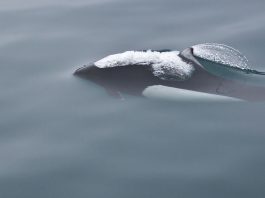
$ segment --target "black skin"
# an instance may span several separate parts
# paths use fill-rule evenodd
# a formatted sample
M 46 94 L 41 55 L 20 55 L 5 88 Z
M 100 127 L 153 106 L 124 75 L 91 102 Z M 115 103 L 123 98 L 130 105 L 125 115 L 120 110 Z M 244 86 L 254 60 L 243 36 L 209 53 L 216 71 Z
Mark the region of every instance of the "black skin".
M 190 79 L 182 81 L 171 81 L 163 80 L 153 75 L 151 66 L 145 65 L 131 65 L 109 68 L 99 68 L 92 64 L 76 70 L 74 74 L 75 75 L 93 82 L 102 86 L 113 96 L 119 97 L 122 93 L 141 96 L 144 89 L 153 85 L 160 85 L 195 91 L 226 96 L 232 97 L 249 101 L 265 101 L 265 87 L 252 85 L 244 82 L 245 81 L 239 81 L 227 79 L 221 77 L 213 74 L 204 69 L 201 65 L 194 61 L 193 63 L 195 70 Z M 180 55 L 184 60 L 187 58 Z M 187 59 L 188 63 L 191 60 Z

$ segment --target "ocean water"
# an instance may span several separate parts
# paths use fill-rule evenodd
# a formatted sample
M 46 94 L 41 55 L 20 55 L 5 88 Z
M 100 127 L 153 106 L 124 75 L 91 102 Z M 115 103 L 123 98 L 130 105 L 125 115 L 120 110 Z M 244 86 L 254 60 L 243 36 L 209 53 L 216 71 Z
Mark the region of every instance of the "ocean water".
M 97 60 L 107 55 L 130 50 L 153 49 L 169 49 L 180 50 L 195 44 L 210 42 L 223 43 L 234 47 L 246 55 L 254 69 L 264 70 L 265 2 L 256 0 L 251 1 L 231 0 L 212 1 L 208 0 L 179 0 L 175 1 L 169 0 L 79 0 L 75 1 L 65 0 L 56 1 L 46 0 L 12 0 L 0 2 L 0 127 L 0 198 L 7 198 L 56 198 L 88 198 L 148 198 L 174 197 L 189 198 L 199 197 L 210 198 L 234 198 L 265 197 L 265 131 L 264 127 L 265 103 L 228 103 L 172 102 L 127 95 L 123 101 L 109 96 L 103 88 L 93 83 L 73 76 L 73 71 L 80 66 Z

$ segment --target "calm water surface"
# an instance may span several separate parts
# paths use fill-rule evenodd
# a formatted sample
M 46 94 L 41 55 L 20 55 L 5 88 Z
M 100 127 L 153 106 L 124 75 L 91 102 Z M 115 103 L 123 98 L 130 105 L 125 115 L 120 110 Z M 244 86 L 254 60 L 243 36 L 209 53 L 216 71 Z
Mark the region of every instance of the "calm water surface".
M 136 49 L 182 49 L 195 44 L 209 42 L 225 43 L 238 49 L 247 56 L 255 69 L 265 70 L 264 60 L 265 42 L 265 2 L 256 0 L 252 1 L 228 0 L 217 1 L 203 0 L 199 1 L 193 0 L 178 1 L 164 0 L 138 0 L 56 1 L 11 0 L 0 2 L 0 109 L 0 198 L 13 198 L 21 197 L 30 198 L 88 198 L 148 198 L 174 197 L 189 198 L 199 197 L 210 198 L 246 198 L 250 197 L 265 198 L 265 131 L 264 127 L 265 103 L 235 103 L 227 104 L 209 103 L 178 103 L 128 96 L 122 101 L 110 97 L 103 88 L 90 82 L 75 77 L 71 74 L 79 66 L 114 53 Z

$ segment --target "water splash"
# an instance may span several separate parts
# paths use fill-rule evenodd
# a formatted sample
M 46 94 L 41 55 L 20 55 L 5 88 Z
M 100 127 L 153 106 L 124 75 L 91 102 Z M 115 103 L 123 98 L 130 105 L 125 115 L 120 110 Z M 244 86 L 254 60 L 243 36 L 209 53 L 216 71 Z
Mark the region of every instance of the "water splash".
M 192 47 L 194 56 L 221 64 L 245 70 L 250 70 L 250 69 L 247 58 L 243 55 L 237 50 L 229 46 L 223 44 L 211 43 L 206 43 L 204 44 L 200 44 L 193 46 Z
M 153 74 L 161 79 L 166 80 L 185 80 L 191 77 L 194 70 L 194 67 L 190 64 L 183 61 L 179 56 L 179 51 L 169 51 L 163 52 L 147 50 L 148 51 L 127 51 L 123 53 L 116 54 L 108 56 L 94 63 L 96 67 L 103 68 L 107 68 L 125 66 L 134 65 L 151 66 Z
M 204 44 L 200 44 L 192 46 L 194 56 L 197 57 L 201 58 L 205 60 L 214 62 L 220 64 L 227 67 L 234 68 L 243 72 L 247 74 L 252 74 L 265 75 L 265 72 L 261 71 L 256 71 L 258 70 L 253 69 L 249 66 L 247 58 L 243 55 L 237 50 L 229 46 L 223 44 L 211 43 L 206 43 Z

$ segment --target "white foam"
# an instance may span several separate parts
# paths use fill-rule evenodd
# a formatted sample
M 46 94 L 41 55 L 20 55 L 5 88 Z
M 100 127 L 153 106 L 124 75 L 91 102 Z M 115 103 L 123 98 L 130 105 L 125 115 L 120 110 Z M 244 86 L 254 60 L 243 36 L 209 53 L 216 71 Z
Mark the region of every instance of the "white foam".
M 229 46 L 221 44 L 213 43 L 206 43 L 204 44 L 200 44 L 193 46 L 192 45 L 193 50 L 193 54 L 198 57 L 215 62 L 242 69 L 249 69 L 248 62 L 247 58 L 243 55 L 237 50 Z
M 153 74 L 158 77 L 164 80 L 184 80 L 188 78 L 193 74 L 194 68 L 192 65 L 185 62 L 178 56 L 180 52 L 176 51 L 164 52 L 160 52 L 148 50 L 149 51 L 129 51 L 122 53 L 111 55 L 104 58 L 96 62 L 95 61 L 95 65 L 100 68 L 106 68 L 123 66 L 134 65 L 151 65 Z

